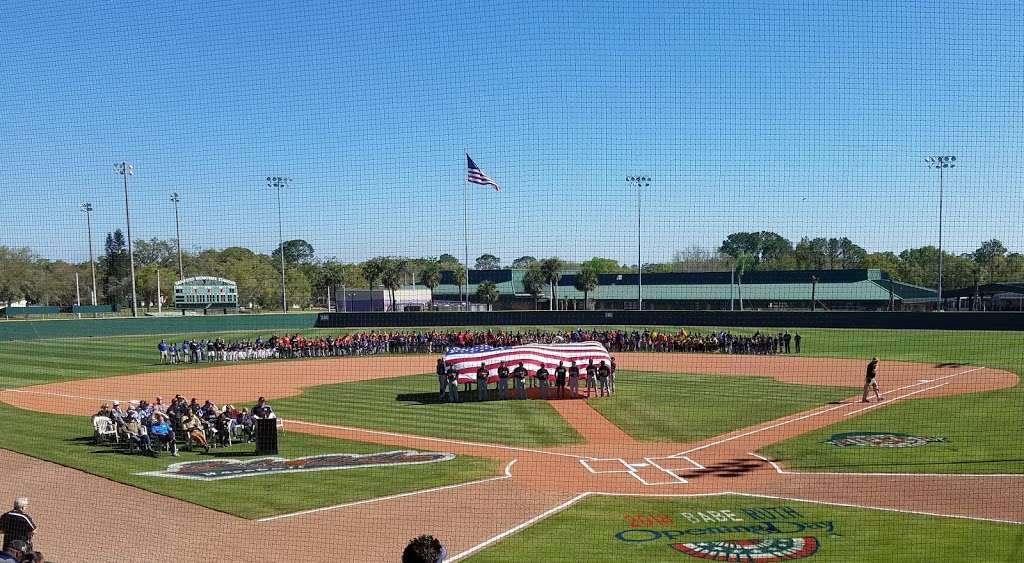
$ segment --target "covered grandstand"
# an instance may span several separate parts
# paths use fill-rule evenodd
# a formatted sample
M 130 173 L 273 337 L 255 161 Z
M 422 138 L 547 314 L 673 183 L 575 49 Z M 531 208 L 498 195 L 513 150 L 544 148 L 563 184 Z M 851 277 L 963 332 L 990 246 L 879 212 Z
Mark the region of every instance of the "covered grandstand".
M 877 269 L 853 269 L 847 270 L 748 271 L 740 279 L 729 272 L 674 273 L 644 273 L 643 278 L 643 309 L 714 310 L 741 309 L 756 310 L 919 310 L 935 308 L 937 294 L 934 290 L 891 280 L 888 274 Z M 637 308 L 638 278 L 636 273 L 598 274 L 598 286 L 589 296 L 589 303 L 585 306 L 583 293 L 575 288 L 576 271 L 565 271 L 556 289 L 557 309 L 574 309 L 624 310 Z M 496 309 L 532 309 L 536 297 L 526 292 L 523 282 L 526 270 L 501 269 L 497 270 L 470 270 L 468 295 L 473 302 L 478 285 L 486 280 L 494 281 L 500 296 Z M 460 300 L 460 289 L 450 272 L 444 272 L 434 295 L 439 302 Z M 549 306 L 549 289 L 536 298 L 542 309 Z

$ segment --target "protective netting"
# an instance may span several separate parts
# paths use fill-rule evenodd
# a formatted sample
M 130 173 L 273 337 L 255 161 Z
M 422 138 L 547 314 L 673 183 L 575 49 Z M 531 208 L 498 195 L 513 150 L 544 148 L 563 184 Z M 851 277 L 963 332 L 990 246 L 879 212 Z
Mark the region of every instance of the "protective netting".
M 1024 135 L 1024 4 L 1014 0 L 975 2 L 527 2 L 188 4 L 157 6 L 141 2 L 7 5 L 0 40 L 6 197 L 0 199 L 0 487 L 2 546 L 14 560 L 82 561 L 246 559 L 335 561 L 414 561 L 551 561 L 1018 560 L 1024 543 L 1024 453 L 1020 445 L 1024 254 L 1021 154 Z

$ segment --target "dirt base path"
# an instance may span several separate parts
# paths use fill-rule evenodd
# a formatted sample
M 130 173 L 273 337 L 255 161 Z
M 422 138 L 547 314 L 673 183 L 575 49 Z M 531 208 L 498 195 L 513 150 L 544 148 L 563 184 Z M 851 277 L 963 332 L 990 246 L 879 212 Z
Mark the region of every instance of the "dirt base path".
M 38 499 L 35 513 L 43 516 L 40 540 L 61 561 L 106 561 L 102 550 L 111 547 L 122 553 L 147 552 L 155 545 L 181 546 L 161 554 L 164 561 L 194 561 L 213 549 L 246 558 L 269 553 L 301 553 L 307 561 L 395 561 L 407 539 L 427 531 L 440 537 L 457 560 L 493 543 L 513 531 L 591 493 L 685 495 L 729 492 L 1024 523 L 1024 476 L 810 474 L 789 472 L 772 461 L 752 455 L 758 448 L 854 416 L 907 400 L 1015 386 L 1017 376 L 1004 371 L 970 366 L 885 362 L 880 380 L 888 401 L 863 405 L 855 397 L 691 444 L 637 442 L 591 408 L 586 400 L 556 400 L 549 403 L 585 438 L 586 444 L 548 448 L 520 448 L 288 420 L 290 430 L 401 446 L 496 458 L 506 464 L 507 477 L 377 500 L 253 521 L 243 520 L 0 450 L 0 474 L 17 476 L 0 484 L 0 495 L 27 494 Z M 260 394 L 273 398 L 292 395 L 309 386 L 433 371 L 433 357 L 371 357 L 249 364 L 60 383 L 2 392 L 0 400 L 25 408 L 82 415 L 96 411 L 96 398 L 136 399 L 176 393 L 230 402 Z M 839 359 L 681 354 L 618 354 L 620 370 L 769 376 L 789 383 L 861 385 L 864 361 Z M 161 509 L 160 525 L 144 525 L 138 534 L 98 534 L 94 513 L 66 507 L 90 506 L 116 523 L 155 502 Z M 53 483 L 72 484 L 66 496 L 53 497 Z

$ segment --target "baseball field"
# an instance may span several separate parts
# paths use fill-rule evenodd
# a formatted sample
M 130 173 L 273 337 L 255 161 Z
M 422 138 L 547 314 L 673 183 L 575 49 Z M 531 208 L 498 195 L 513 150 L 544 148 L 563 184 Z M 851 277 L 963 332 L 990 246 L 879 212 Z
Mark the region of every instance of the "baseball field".
M 146 553 L 161 545 L 164 561 L 198 561 L 214 550 L 245 560 L 268 553 L 300 553 L 306 561 L 397 561 L 408 539 L 429 533 L 443 541 L 452 561 L 680 561 L 704 559 L 738 561 L 1018 561 L 1024 540 L 1024 450 L 1020 445 L 1024 363 L 1019 332 L 806 329 L 802 353 L 769 355 L 631 352 L 617 354 L 616 392 L 611 398 L 442 402 L 433 370 L 437 355 L 406 354 L 168 365 L 159 363 L 156 335 L 11 341 L 0 346 L 0 499 L 27 496 L 39 528 L 35 539 L 55 561 L 109 561 L 112 544 L 120 554 Z M 95 443 L 90 416 L 103 404 L 177 395 L 248 407 L 264 395 L 283 423 L 278 462 L 268 462 L 243 440 L 228 447 L 153 456 L 133 455 L 117 444 Z M 880 357 L 879 381 L 885 401 L 860 402 L 866 360 Z M 239 332 L 183 336 L 253 338 L 267 333 Z M 339 334 L 340 330 L 308 329 L 307 335 Z

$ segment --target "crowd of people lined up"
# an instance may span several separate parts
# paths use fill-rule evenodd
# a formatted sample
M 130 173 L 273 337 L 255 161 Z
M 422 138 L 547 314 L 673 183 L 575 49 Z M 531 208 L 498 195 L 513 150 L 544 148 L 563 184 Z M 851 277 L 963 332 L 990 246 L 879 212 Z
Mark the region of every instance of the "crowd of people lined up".
M 761 354 L 800 353 L 802 336 L 785 331 L 776 333 L 756 332 L 750 335 L 739 335 L 724 331 L 707 332 L 640 330 L 602 330 L 577 329 L 573 330 L 485 331 L 447 330 L 421 331 L 369 331 L 327 336 L 308 337 L 298 334 L 226 341 L 220 338 L 185 339 L 180 342 L 161 340 L 157 347 L 162 364 L 242 361 L 267 359 L 306 358 L 404 353 L 443 353 L 449 349 L 485 345 L 498 347 L 528 344 L 552 344 L 572 342 L 597 341 L 613 352 L 687 352 L 745 354 Z
M 231 445 L 233 438 L 253 442 L 255 420 L 262 418 L 277 418 L 272 409 L 261 396 L 254 407 L 238 409 L 233 405 L 217 406 L 213 401 L 207 400 L 201 403 L 195 398 L 188 400 L 178 394 L 167 405 L 159 395 L 152 404 L 145 400 L 130 402 L 125 410 L 119 401 L 113 401 L 112 405 L 104 403 L 92 419 L 97 432 L 97 439 L 102 438 L 97 419 L 109 419 L 117 441 L 127 443 L 130 451 L 155 456 L 159 450 L 169 451 L 173 457 L 178 455 L 178 443 L 182 442 L 186 448 L 200 447 L 208 454 L 211 447 L 223 447 Z

